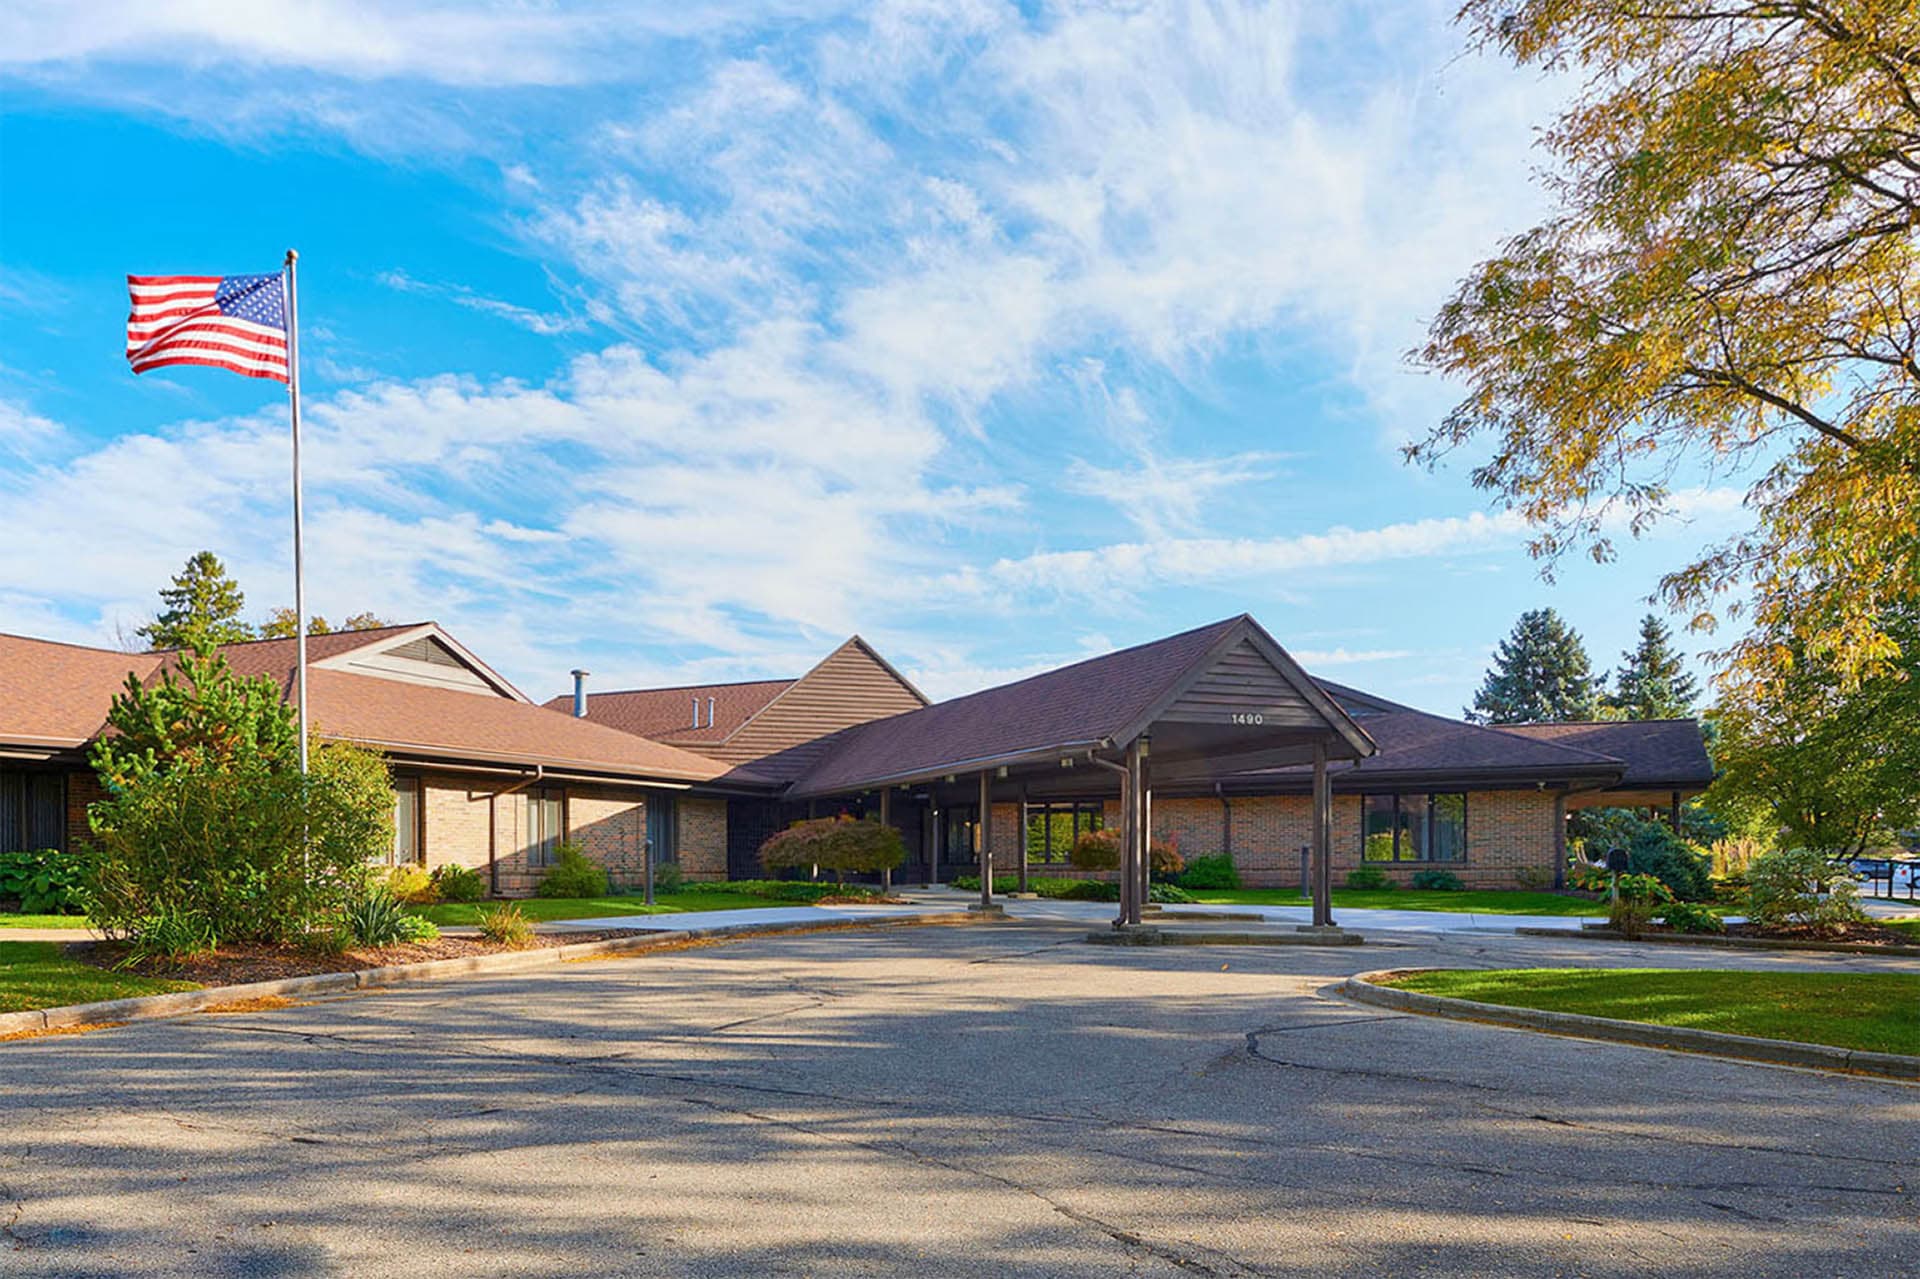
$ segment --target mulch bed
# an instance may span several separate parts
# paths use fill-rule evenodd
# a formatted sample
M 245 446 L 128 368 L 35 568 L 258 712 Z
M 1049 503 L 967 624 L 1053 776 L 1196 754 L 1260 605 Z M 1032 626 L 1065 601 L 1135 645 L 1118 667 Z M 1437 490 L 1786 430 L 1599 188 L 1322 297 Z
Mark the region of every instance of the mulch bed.
M 1729 924 L 1726 931 L 1729 936 L 1774 940 L 1786 940 L 1807 942 L 1913 946 L 1920 943 L 1912 934 L 1871 922 L 1844 924 L 1824 931 L 1805 927 L 1765 927 L 1749 923 Z
M 511 948 L 477 936 L 444 936 L 429 942 L 352 949 L 336 952 L 301 947 L 253 944 L 224 946 L 213 953 L 179 961 L 148 960 L 128 969 L 143 975 L 196 982 L 206 986 L 232 985 L 501 952 Z M 126 957 L 127 944 L 119 942 L 71 943 L 66 949 L 75 959 L 102 968 L 114 968 Z M 523 950 L 556 947 L 632 935 L 622 930 L 594 931 L 578 930 L 561 933 L 537 933 Z

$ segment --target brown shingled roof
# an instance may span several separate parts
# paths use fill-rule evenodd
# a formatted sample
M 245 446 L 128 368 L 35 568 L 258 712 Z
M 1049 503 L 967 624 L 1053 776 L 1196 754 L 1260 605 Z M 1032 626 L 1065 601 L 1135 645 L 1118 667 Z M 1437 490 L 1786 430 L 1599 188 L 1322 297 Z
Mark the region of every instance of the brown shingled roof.
M 121 689 L 130 673 L 147 679 L 164 661 L 159 654 L 132 654 L 13 635 L 0 635 L 0 743 L 70 749 L 85 743 L 100 731 L 113 695 Z
M 721 742 L 796 682 L 793 678 L 648 689 L 588 693 L 588 719 L 626 732 L 688 745 Z M 544 707 L 571 714 L 572 695 L 562 695 L 546 701 Z M 692 706 L 695 698 L 700 701 L 701 727 L 692 727 Z M 713 723 L 707 723 L 709 698 L 713 699 Z
M 1588 721 L 1500 726 L 1498 731 L 1510 736 L 1601 753 L 1622 761 L 1626 770 L 1620 784 L 1625 788 L 1707 786 L 1716 772 L 1707 754 L 1698 720 L 1689 718 L 1656 720 Z

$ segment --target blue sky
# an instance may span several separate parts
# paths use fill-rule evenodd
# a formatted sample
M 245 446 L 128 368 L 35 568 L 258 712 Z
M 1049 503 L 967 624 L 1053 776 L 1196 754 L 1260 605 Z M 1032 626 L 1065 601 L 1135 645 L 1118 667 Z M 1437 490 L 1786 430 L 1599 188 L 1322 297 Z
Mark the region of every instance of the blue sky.
M 313 0 L 222 17 L 218 6 L 21 4 L 0 17 L 0 558 L 0 629 L 99 644 L 145 620 L 167 575 L 203 546 L 229 561 L 257 614 L 291 599 L 284 400 L 276 386 L 199 368 L 130 375 L 122 356 L 126 272 L 260 272 L 300 248 L 311 608 L 440 620 L 536 696 L 562 691 L 570 666 L 591 667 L 596 687 L 794 674 L 856 629 L 941 697 L 1246 610 L 1323 675 L 1456 713 L 1519 610 L 1551 603 L 1584 632 L 1597 666 L 1615 664 L 1659 575 L 1741 524 L 1737 492 L 1706 486 L 1679 494 L 1679 518 L 1600 565 L 1571 563 L 1547 584 L 1524 552 L 1526 530 L 1469 487 L 1465 457 L 1432 474 L 1403 465 L 1396 449 L 1444 413 L 1452 392 L 1402 359 L 1455 278 L 1542 212 L 1533 139 L 1569 86 L 1464 54 L 1446 3 L 1066 7 L 988 4 L 374 7 Z

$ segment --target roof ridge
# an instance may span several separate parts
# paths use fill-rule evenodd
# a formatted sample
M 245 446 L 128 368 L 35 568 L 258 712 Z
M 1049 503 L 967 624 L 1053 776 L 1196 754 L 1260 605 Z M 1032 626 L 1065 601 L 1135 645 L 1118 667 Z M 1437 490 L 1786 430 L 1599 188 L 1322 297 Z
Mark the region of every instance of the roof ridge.
M 349 628 L 318 633 L 309 632 L 308 639 L 363 635 L 371 637 L 390 632 L 417 629 L 430 626 L 438 628 L 438 623 L 430 620 L 357 629 Z M 298 638 L 295 634 L 238 640 L 220 644 L 214 647 L 221 650 L 268 643 L 290 642 Z M 186 651 L 183 647 L 177 646 L 171 648 L 150 650 L 155 653 L 176 653 Z
M 1536 746 L 1545 746 L 1551 749 L 1587 757 L 1591 759 L 1622 764 L 1626 762 L 1619 757 L 1581 747 L 1550 740 L 1537 739 L 1510 731 L 1512 729 L 1539 725 L 1481 725 L 1462 720 L 1457 722 L 1478 730 L 1496 732 L 1508 737 L 1518 737 Z M 1596 724 L 1614 721 L 1589 721 Z
M 1681 716 L 1667 716 L 1636 719 L 1631 718 L 1613 719 L 1582 719 L 1533 721 L 1485 726 L 1506 729 L 1533 728 L 1546 728 L 1562 726 L 1599 726 L 1623 724 L 1674 723 L 1697 723 L 1701 717 L 1694 715 Z
M 162 650 L 142 650 L 131 652 L 118 649 L 10 632 L 0 632 L 0 639 L 7 639 L 127 658 L 152 657 L 161 655 Z
M 596 697 L 678 692 L 683 692 L 698 688 L 729 688 L 760 684 L 797 682 L 799 676 L 736 680 L 624 689 L 590 690 L 586 693 L 590 699 Z M 559 696 L 571 699 L 571 692 Z

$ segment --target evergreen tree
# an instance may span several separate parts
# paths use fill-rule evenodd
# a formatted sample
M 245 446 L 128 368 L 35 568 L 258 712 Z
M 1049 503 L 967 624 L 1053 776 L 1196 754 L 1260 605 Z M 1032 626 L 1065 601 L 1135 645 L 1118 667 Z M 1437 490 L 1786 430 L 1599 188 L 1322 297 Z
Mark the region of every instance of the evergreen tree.
M 1597 718 L 1601 710 L 1600 681 L 1592 674 L 1589 659 L 1579 635 L 1551 608 L 1523 612 L 1509 637 L 1503 641 L 1466 717 L 1473 722 L 1499 724 Z
M 1623 664 L 1615 678 L 1615 688 L 1607 703 L 1629 720 L 1643 720 L 1689 716 L 1699 692 L 1695 679 L 1686 671 L 1683 657 L 1673 649 L 1670 629 L 1656 615 L 1649 613 L 1642 620 L 1638 646 L 1623 654 Z
M 164 607 L 152 622 L 136 631 L 152 649 L 200 648 L 254 639 L 253 628 L 239 617 L 244 607 L 244 594 L 214 553 L 203 550 L 191 556 L 181 572 L 173 577 L 171 586 L 159 592 Z

